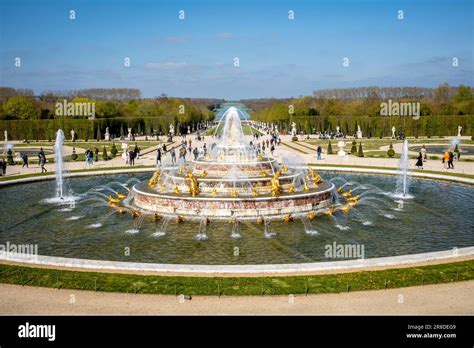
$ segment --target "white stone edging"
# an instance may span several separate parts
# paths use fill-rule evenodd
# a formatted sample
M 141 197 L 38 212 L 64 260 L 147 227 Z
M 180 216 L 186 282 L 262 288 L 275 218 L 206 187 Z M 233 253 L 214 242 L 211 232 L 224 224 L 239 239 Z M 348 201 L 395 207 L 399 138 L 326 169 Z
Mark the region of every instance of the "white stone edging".
M 375 267 L 382 267 L 413 264 L 437 260 L 446 260 L 469 256 L 474 256 L 474 247 L 463 248 L 424 253 L 376 258 L 308 263 L 290 264 L 235 265 L 215 265 L 169 264 L 111 261 L 58 257 L 37 255 L 19 256 L 0 255 L 0 260 L 26 264 L 84 269 L 95 270 L 122 271 L 134 271 L 164 273 L 200 274 L 257 274 L 288 273 L 303 273 L 327 271 L 354 270 Z

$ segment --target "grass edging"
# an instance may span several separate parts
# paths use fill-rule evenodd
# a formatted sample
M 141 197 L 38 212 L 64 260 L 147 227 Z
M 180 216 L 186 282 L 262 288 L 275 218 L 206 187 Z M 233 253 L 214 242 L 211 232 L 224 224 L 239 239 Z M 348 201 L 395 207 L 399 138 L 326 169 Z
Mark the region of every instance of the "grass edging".
M 399 170 L 395 167 L 371 166 L 356 165 L 344 164 L 330 164 L 324 163 L 326 164 L 314 163 L 309 163 L 306 165 L 313 167 L 338 167 L 345 168 L 343 167 L 358 169 L 369 169 L 392 170 Z M 447 177 L 451 176 L 452 177 L 460 177 L 465 178 L 474 179 L 474 175 L 470 174 L 467 174 L 451 172 L 434 171 L 428 170 L 415 170 L 412 172 L 421 173 L 425 173 L 443 175 Z M 371 173 L 366 173 L 369 174 Z
M 264 295 L 305 294 L 332 293 L 406 287 L 470 280 L 474 279 L 474 260 L 463 261 L 433 265 L 393 269 L 330 274 L 297 276 L 236 277 L 198 277 L 139 275 L 130 274 L 89 272 L 53 269 L 39 268 L 4 264 L 0 264 L 0 283 L 45 287 L 58 289 L 62 288 L 94 291 L 177 295 L 181 294 L 207 296 Z

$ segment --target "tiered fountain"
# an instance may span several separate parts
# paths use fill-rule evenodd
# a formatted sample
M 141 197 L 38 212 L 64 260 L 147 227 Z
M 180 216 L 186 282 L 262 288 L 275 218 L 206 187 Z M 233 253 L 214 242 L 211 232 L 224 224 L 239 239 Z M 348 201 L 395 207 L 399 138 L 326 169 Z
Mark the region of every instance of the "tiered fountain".
M 237 109 L 231 106 L 221 118 L 222 135 L 220 143 L 212 147 L 210 152 L 185 166 L 168 166 L 156 171 L 150 180 L 136 184 L 131 191 L 133 198 L 132 205 L 145 212 L 153 212 L 159 216 L 198 220 L 205 218 L 214 219 L 246 220 L 261 221 L 265 219 L 281 219 L 290 220 L 294 217 L 310 216 L 334 204 L 334 184 L 323 181 L 316 172 L 305 166 L 278 163 L 274 158 L 264 156 L 246 142 Z

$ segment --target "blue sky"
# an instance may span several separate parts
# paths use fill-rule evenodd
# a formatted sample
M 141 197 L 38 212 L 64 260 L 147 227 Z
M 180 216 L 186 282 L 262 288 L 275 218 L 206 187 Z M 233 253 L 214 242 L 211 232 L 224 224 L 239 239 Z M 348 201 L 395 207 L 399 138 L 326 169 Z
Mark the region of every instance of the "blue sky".
M 232 99 L 310 95 L 314 89 L 377 85 L 382 86 L 436 86 L 441 83 L 474 85 L 474 30 L 474 1 L 470 0 L 259 0 L 191 0 L 187 1 L 115 0 L 78 0 L 74 1 L 30 0 L 1 0 L 0 5 L 0 85 L 18 88 L 31 88 L 37 93 L 46 90 L 74 89 L 100 87 L 122 87 L 139 88 L 146 98 L 166 93 L 171 96 L 188 97 L 214 97 Z M 69 10 L 76 11 L 76 20 L 69 20 Z M 404 10 L 404 20 L 397 19 L 397 10 Z M 452 67 L 452 57 L 459 58 L 459 67 Z M 21 67 L 14 67 L 15 57 L 21 57 Z M 131 67 L 124 67 L 124 57 L 130 57 Z M 178 19 L 179 10 L 185 10 L 185 20 Z M 343 57 L 349 57 L 349 67 L 343 67 Z M 294 20 L 288 20 L 288 10 L 295 12 Z M 234 57 L 239 57 L 240 67 L 234 67 Z

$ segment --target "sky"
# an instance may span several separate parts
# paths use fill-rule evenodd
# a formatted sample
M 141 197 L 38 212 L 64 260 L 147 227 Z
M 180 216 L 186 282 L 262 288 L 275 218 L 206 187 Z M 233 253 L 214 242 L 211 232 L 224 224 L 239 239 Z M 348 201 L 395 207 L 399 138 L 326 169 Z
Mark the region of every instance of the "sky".
M 93 88 L 140 88 L 144 97 L 153 97 L 164 93 L 170 96 L 237 99 L 275 97 L 282 98 L 309 95 L 317 89 L 369 86 L 412 86 L 435 87 L 441 83 L 474 85 L 474 0 L 238 0 L 114 0 L 0 0 L 0 86 L 33 89 L 36 94 L 46 90 Z M 15 66 L 15 58 L 20 58 L 21 66 Z M 75 11 L 75 19 L 70 18 L 70 10 Z M 289 11 L 294 11 L 294 19 L 289 19 Z M 453 57 L 458 59 L 458 66 L 453 66 Z M 184 19 L 179 18 L 180 10 L 184 11 Z M 124 65 L 127 56 L 131 66 Z M 344 66 L 344 58 L 348 58 L 348 66 Z M 398 18 L 401 9 L 404 19 Z

